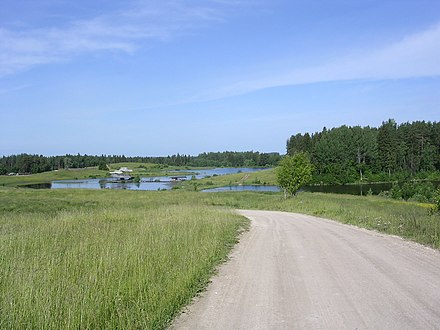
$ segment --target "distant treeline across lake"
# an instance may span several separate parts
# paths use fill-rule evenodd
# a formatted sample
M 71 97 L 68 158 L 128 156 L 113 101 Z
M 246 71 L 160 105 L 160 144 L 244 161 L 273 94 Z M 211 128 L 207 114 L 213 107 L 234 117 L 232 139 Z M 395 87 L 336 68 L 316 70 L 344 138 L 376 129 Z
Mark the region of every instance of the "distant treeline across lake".
M 10 173 L 27 173 L 34 174 L 58 169 L 73 168 L 83 168 L 103 165 L 104 167 L 108 164 L 131 162 L 156 164 L 160 167 L 173 166 L 212 167 L 247 167 L 262 166 L 267 167 L 276 166 L 281 158 L 280 153 L 240 152 L 231 152 L 216 152 L 202 153 L 196 156 L 178 154 L 164 157 L 148 157 L 116 155 L 103 155 L 99 156 L 85 155 L 72 155 L 68 154 L 61 156 L 49 156 L 24 154 L 4 156 L 0 159 L 0 175 L 4 175 Z

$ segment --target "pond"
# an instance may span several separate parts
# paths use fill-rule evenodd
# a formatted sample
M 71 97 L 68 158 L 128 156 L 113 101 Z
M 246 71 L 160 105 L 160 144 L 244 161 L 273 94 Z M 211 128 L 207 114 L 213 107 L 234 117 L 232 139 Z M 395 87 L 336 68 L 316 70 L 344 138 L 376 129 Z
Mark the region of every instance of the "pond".
M 332 193 L 339 194 L 362 195 L 366 195 L 371 189 L 371 193 L 375 195 L 379 194 L 380 192 L 390 190 L 392 186 L 392 183 L 374 183 L 370 184 L 366 184 L 338 185 L 328 185 L 306 186 L 301 188 L 299 192 L 311 192 Z M 263 191 L 278 192 L 282 190 L 277 186 L 243 185 L 245 186 L 228 186 L 203 190 L 203 192 L 217 192 L 240 191 Z
M 325 185 L 307 186 L 303 187 L 300 191 L 312 192 L 331 193 L 339 194 L 362 195 L 367 195 L 371 189 L 372 195 L 377 195 L 381 192 L 390 190 L 392 187 L 392 183 L 371 183 L 369 184 L 359 184 L 337 185 Z

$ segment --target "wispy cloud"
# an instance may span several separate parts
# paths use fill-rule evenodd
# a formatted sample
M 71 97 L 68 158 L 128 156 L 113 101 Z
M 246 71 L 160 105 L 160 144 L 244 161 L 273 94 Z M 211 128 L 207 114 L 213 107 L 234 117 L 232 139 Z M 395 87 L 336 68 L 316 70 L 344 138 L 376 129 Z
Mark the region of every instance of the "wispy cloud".
M 221 87 L 212 92 L 195 97 L 192 101 L 199 100 L 208 100 L 249 93 L 259 90 L 276 87 L 334 81 L 355 80 L 369 80 L 402 79 L 419 77 L 440 76 L 440 23 L 439 23 L 423 31 L 409 35 L 395 42 L 380 49 L 372 49 L 359 56 L 341 56 L 338 60 L 326 63 L 319 63 L 315 66 L 295 69 L 286 67 L 278 68 L 278 73 L 262 74 L 259 78 L 245 79 L 230 83 L 225 87 Z
M 108 13 L 85 20 L 77 20 L 71 21 L 61 27 L 44 28 L 10 29 L 0 26 L 0 76 L 13 73 L 36 65 L 69 59 L 79 54 L 108 51 L 132 53 L 144 43 L 153 40 L 166 40 L 206 22 L 223 21 L 225 11 L 229 8 L 239 5 L 239 1 L 213 1 L 195 2 L 169 1 L 140 1 L 121 11 Z
M 23 86 L 19 86 L 11 88 L 4 89 L 0 89 L 0 96 L 3 95 L 15 92 L 20 91 L 29 87 L 29 85 L 21 85 Z

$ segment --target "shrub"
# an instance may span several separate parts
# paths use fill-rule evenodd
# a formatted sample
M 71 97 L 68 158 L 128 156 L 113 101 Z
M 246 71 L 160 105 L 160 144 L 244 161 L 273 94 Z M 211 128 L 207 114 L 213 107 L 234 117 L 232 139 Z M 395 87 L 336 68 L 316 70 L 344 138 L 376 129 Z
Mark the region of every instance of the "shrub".
M 432 213 L 439 213 L 440 211 L 440 187 L 438 187 L 435 191 L 433 195 L 433 199 L 434 205 L 432 208 Z
M 106 163 L 105 162 L 101 162 L 98 166 L 98 168 L 99 170 L 108 171 L 108 168 Z

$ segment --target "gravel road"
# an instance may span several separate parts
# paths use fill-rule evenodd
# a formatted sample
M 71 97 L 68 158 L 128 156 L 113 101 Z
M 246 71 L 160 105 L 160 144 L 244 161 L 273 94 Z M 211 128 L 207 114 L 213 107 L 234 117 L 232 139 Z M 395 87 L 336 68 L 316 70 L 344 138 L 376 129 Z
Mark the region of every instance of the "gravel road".
M 440 252 L 399 238 L 311 216 L 289 213 L 266 211 L 239 211 L 252 220 L 251 230 L 244 234 L 231 255 L 231 259 L 222 266 L 205 293 L 174 322 L 171 328 L 178 329 L 440 329 Z

